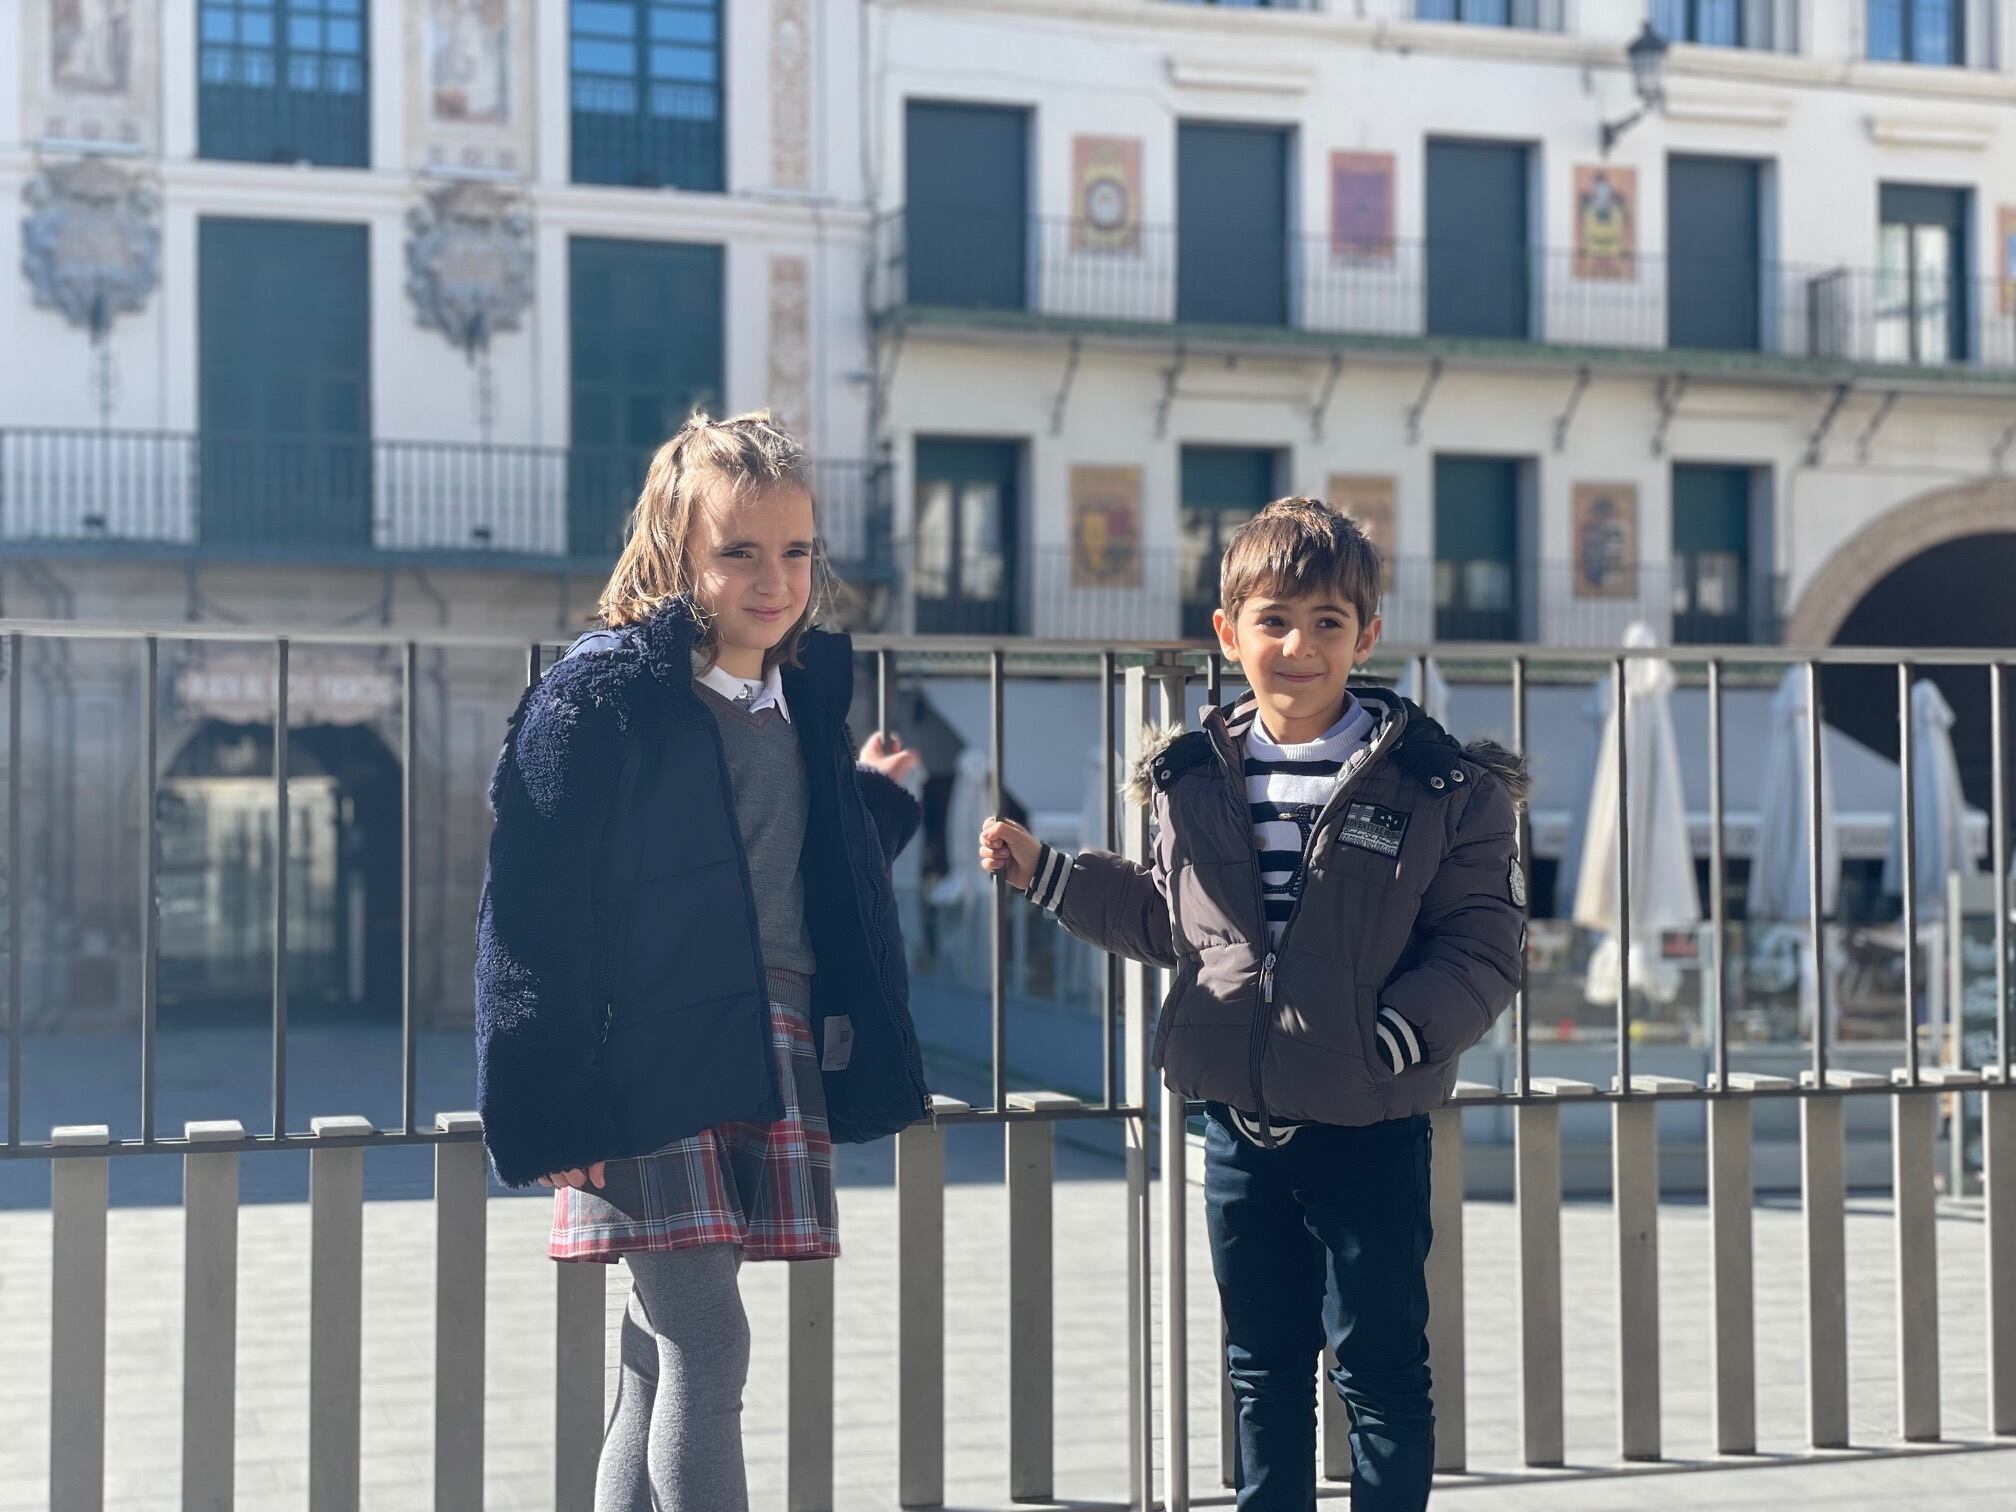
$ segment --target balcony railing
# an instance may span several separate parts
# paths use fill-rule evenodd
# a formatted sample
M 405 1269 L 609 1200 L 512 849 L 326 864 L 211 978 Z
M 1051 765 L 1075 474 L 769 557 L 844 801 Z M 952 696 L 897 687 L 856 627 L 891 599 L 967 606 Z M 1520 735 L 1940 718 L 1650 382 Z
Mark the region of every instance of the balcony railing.
M 721 90 L 711 85 L 582 77 L 572 81 L 571 146 L 572 179 L 575 183 L 717 191 L 725 187 Z
M 1274 259 L 1250 236 L 1180 237 L 1174 226 L 1142 226 L 1122 234 L 1066 217 L 1011 218 L 915 209 L 892 213 L 879 223 L 874 300 L 878 314 L 997 323 L 1048 320 L 1075 327 L 1211 327 L 1258 342 L 1343 336 L 1363 343 L 1489 345 L 1497 350 L 1558 349 L 1572 354 L 1676 352 L 1917 370 L 2016 372 L 2016 303 L 1995 279 L 1911 280 L 1890 271 L 1776 263 L 1734 265 L 1644 255 L 1607 259 L 1562 249 L 1534 249 L 1495 265 L 1481 263 L 1474 249 L 1410 241 L 1344 245 L 1325 235 L 1291 235 Z
M 1634 620 L 1649 623 L 1667 644 L 1774 644 L 1781 634 L 1779 581 L 1765 574 L 1736 579 L 1704 570 L 1684 558 L 1622 563 L 1552 560 L 1530 563 L 1403 556 L 1393 560 L 1382 608 L 1389 639 L 1504 643 L 1532 639 L 1552 646 L 1597 648 L 1617 645 Z M 928 588 L 945 577 L 942 564 L 912 540 L 897 545 L 894 567 L 909 591 L 909 624 L 914 633 L 995 636 L 1026 634 L 1048 639 L 1088 641 L 1206 641 L 1217 602 L 1217 560 L 1178 549 L 1155 549 L 1088 562 L 1063 545 L 1028 548 L 1012 562 L 963 563 L 965 581 L 986 581 L 997 592 L 939 597 Z
M 649 450 L 207 434 L 195 432 L 0 428 L 0 550 L 141 551 L 231 557 L 430 562 L 563 569 L 605 564 L 612 558 L 649 462 Z M 878 579 L 889 558 L 889 472 L 884 464 L 835 460 L 815 466 L 823 534 L 834 567 L 851 579 Z

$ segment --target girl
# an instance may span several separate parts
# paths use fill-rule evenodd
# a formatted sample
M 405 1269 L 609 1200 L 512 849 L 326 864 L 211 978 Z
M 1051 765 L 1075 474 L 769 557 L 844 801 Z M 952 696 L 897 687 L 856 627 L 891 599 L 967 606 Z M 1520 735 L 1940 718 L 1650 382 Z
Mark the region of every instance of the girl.
M 829 1258 L 837 1254 L 830 1140 L 872 1140 L 928 1112 L 888 865 L 917 828 L 919 807 L 899 784 L 916 759 L 878 732 L 856 760 L 843 722 L 852 697 L 852 652 L 846 637 L 811 629 L 819 568 L 813 494 L 802 448 L 765 413 L 716 422 L 697 415 L 656 454 L 598 613 L 605 628 L 586 635 L 520 701 L 491 787 L 496 823 L 477 930 L 478 1103 L 499 1180 L 557 1188 L 549 1254 L 562 1261 L 628 1261 L 633 1285 L 622 1332 L 620 1392 L 598 1470 L 596 1512 L 737 1512 L 747 1506 L 739 1427 L 749 1339 L 736 1279 L 742 1260 Z

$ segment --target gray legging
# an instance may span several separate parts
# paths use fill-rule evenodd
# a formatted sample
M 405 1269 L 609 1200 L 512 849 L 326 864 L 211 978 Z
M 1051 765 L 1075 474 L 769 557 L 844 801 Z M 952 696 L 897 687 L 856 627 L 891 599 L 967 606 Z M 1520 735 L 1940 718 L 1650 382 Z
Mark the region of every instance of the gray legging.
M 750 1358 L 750 1335 L 737 1281 L 743 1253 L 737 1244 L 714 1244 L 675 1251 L 626 1255 L 633 1282 L 621 1333 L 619 1392 L 598 1467 L 595 1512 L 747 1512 L 748 1503 L 741 1431 L 743 1394 Z

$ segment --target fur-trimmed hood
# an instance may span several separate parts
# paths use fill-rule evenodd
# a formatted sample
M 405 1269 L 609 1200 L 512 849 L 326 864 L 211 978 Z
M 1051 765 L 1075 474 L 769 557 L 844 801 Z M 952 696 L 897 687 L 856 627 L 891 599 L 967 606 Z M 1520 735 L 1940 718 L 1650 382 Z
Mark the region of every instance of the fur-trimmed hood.
M 1392 756 L 1426 783 L 1443 759 L 1459 760 L 1501 784 L 1517 807 L 1524 807 L 1532 786 L 1526 759 L 1491 739 L 1460 743 L 1414 702 L 1381 687 L 1354 688 L 1352 693 L 1372 711 L 1380 728 L 1395 717 L 1405 722 Z M 1206 730 L 1190 731 L 1178 725 L 1144 727 L 1141 751 L 1122 790 L 1128 802 L 1146 807 L 1154 791 L 1156 765 L 1179 741 L 1194 740 L 1202 747 L 1211 739 Z M 1242 739 L 1257 716 L 1257 700 L 1250 692 L 1237 701 L 1206 712 L 1207 725 L 1215 719 L 1232 739 Z

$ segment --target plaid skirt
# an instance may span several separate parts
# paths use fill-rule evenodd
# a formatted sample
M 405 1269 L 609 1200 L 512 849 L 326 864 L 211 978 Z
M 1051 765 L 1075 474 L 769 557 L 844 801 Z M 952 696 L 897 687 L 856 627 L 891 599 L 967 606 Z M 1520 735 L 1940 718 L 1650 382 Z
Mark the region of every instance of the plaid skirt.
M 772 1124 L 730 1123 L 692 1135 L 648 1156 L 607 1162 L 604 1187 L 557 1190 L 548 1253 L 553 1259 L 612 1263 L 625 1253 L 669 1251 L 718 1243 L 740 1244 L 747 1260 L 829 1259 L 839 1254 L 830 1139 L 823 1085 L 807 1009 L 796 1002 L 771 1003 L 771 1036 L 785 1107 L 784 1118 Z M 802 982 L 772 977 L 773 997 L 809 1001 Z

